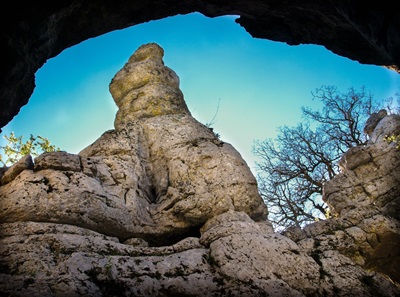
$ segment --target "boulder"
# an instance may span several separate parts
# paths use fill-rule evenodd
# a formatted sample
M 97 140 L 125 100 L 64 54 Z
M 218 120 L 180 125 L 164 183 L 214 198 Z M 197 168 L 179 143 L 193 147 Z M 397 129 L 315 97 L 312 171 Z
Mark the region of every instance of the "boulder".
M 16 178 L 22 171 L 27 170 L 32 170 L 34 165 L 33 164 L 32 156 L 29 154 L 23 157 L 9 168 L 3 168 L 3 171 L 0 177 L 0 184 L 4 185 L 10 182 Z
M 267 218 L 268 211 L 258 192 L 256 181 L 245 161 L 236 150 L 191 116 L 179 87 L 179 77 L 163 63 L 163 48 L 151 42 L 140 47 L 111 81 L 110 91 L 119 108 L 115 122 L 115 129 L 105 132 L 101 137 L 78 154 L 63 152 L 45 153 L 34 159 L 34 164 L 7 169 L 3 176 L 12 176 L 0 188 L 0 293 L 5 296 L 267 296 L 399 296 L 399 222 L 398 218 L 399 192 L 399 152 L 393 145 L 380 141 L 347 152 L 341 163 L 344 172 L 326 185 L 324 198 L 336 213 L 336 217 L 282 234 L 275 232 Z

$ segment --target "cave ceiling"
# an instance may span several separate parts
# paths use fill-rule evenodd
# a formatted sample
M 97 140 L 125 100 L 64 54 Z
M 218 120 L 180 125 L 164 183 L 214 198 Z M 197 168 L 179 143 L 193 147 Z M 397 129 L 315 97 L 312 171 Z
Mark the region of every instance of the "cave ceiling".
M 386 67 L 398 73 L 400 68 L 400 22 L 395 1 L 386 1 L 374 2 L 342 0 L 321 1 L 315 0 L 304 1 L 272 0 L 181 0 L 149 0 L 145 1 L 129 0 L 61 0 L 49 2 L 39 1 L 21 2 L 16 0 L 3 9 L 1 45 L 3 57 L 0 85 L 0 128 L 10 122 L 18 113 L 21 107 L 26 105 L 35 88 L 35 72 L 49 59 L 56 56 L 62 51 L 83 41 L 112 31 L 129 27 L 142 23 L 177 15 L 198 12 L 208 17 L 215 17 L 225 15 L 238 15 L 236 22 L 255 38 L 284 42 L 290 45 L 309 44 L 321 45 L 336 54 L 362 63 Z

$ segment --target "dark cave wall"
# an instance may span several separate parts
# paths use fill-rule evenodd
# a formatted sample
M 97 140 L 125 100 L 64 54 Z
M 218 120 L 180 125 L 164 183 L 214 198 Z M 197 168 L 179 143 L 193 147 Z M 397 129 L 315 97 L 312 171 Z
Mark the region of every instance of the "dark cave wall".
M 271 0 L 204 0 L 194 1 L 150 0 L 144 1 L 130 0 L 60 0 L 51 2 L 37 1 L 26 2 L 16 1 L 9 3 L 7 9 L 2 10 L 2 23 L 1 46 L 4 57 L 1 68 L 0 91 L 0 128 L 6 125 L 28 101 L 35 87 L 34 79 L 35 73 L 48 59 L 56 56 L 63 50 L 92 37 L 145 22 L 179 14 L 198 12 L 210 17 L 225 15 L 240 15 L 237 23 L 244 27 L 253 37 L 285 42 L 291 45 L 306 44 L 320 44 L 337 54 L 363 63 L 384 66 L 399 72 L 400 58 L 400 19 L 397 15 L 396 3 L 392 1 L 369 2 L 337 0 L 325 1 L 311 0 L 307 1 Z

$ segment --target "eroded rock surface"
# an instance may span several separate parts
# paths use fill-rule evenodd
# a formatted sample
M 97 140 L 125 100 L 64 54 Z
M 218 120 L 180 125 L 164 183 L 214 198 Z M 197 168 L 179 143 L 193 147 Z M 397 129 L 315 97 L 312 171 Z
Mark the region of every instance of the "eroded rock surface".
M 119 108 L 115 122 L 115 129 L 105 132 L 99 139 L 76 155 L 65 152 L 45 153 L 29 162 L 29 157 L 4 172 L 0 189 L 0 291 L 2 296 L 324 296 L 400 296 L 398 259 L 399 236 L 398 211 L 399 199 L 399 150 L 379 138 L 365 147 L 352 149 L 342 160 L 343 173 L 326 185 L 325 198 L 338 218 L 312 224 L 303 230 L 292 230 L 284 235 L 274 232 L 267 218 L 267 209 L 258 193 L 256 181 L 245 162 L 232 146 L 222 141 L 209 129 L 191 116 L 179 87 L 179 77 L 163 63 L 163 49 L 152 43 L 141 46 L 111 81 L 110 90 Z M 387 120 L 384 116 L 375 129 Z
M 65 223 L 89 229 L 125 240 L 132 237 L 139 237 L 160 243 L 173 241 L 184 234 L 198 234 L 200 226 L 211 217 L 230 210 L 245 212 L 257 220 L 265 220 L 267 215 L 266 207 L 258 193 L 256 182 L 247 165 L 238 152 L 230 145 L 221 141 L 211 130 L 194 119 L 189 113 L 180 90 L 178 76 L 163 63 L 163 49 L 154 43 L 139 48 L 111 81 L 110 90 L 119 108 L 115 122 L 115 130 L 105 132 L 97 141 L 76 155 L 63 152 L 47 153 L 35 158 L 35 170 L 25 170 L 16 178 L 4 186 L 1 193 L 2 205 L 0 212 L 1 221 L 35 221 Z M 18 197 L 24 197 L 23 201 L 15 203 Z M 5 179 L 11 169 L 4 174 Z
M 320 252 L 334 249 L 345 255 L 349 256 L 355 263 L 367 269 L 382 272 L 396 282 L 400 282 L 400 193 L 400 152 L 396 147 L 396 143 L 387 143 L 384 136 L 400 133 L 400 117 L 396 115 L 388 115 L 382 112 L 373 115 L 367 125 L 374 122 L 373 127 L 370 131 L 370 138 L 367 146 L 354 147 L 344 154 L 339 163 L 342 172 L 324 186 L 324 198 L 335 218 L 307 226 L 304 230 L 292 230 L 286 234 L 293 239 L 300 245 L 309 244 L 310 238 L 317 244 Z

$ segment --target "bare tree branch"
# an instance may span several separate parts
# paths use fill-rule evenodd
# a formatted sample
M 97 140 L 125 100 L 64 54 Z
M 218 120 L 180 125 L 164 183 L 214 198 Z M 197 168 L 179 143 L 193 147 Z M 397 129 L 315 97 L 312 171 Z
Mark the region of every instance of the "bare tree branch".
M 362 133 L 366 121 L 370 114 L 380 108 L 379 104 L 374 103 L 372 95 L 366 92 L 363 86 L 360 91 L 350 88 L 347 93 L 342 93 L 332 86 L 323 86 L 312 93 L 313 99 L 321 101 L 323 105 L 322 110 L 316 110 L 306 107 L 302 108 L 304 121 L 293 127 L 284 126 L 280 127 L 276 139 L 267 139 L 263 141 L 254 141 L 253 152 L 260 160 L 256 163 L 260 193 L 265 201 L 270 211 L 269 218 L 276 228 L 287 228 L 291 226 L 301 227 L 317 219 L 324 219 L 327 211 L 327 205 L 321 200 L 323 184 L 333 178 L 339 171 L 338 162 L 343 153 L 352 147 L 365 144 L 368 136 Z

